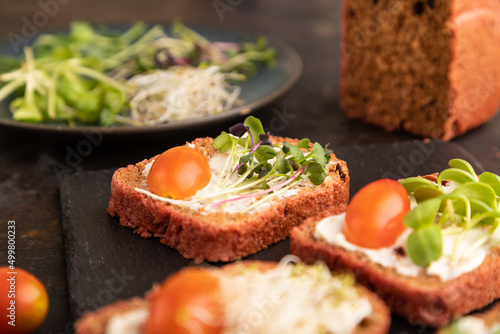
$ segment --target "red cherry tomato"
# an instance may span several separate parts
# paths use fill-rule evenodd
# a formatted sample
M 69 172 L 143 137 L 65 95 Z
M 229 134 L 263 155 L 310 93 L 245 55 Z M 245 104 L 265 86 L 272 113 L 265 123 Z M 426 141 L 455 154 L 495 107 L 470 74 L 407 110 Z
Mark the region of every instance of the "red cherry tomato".
M 155 161 L 152 166 L 148 175 L 147 180 L 150 190 L 155 194 L 164 197 L 170 197 L 174 199 L 184 199 L 195 195 L 197 191 L 203 189 L 209 182 L 211 178 L 211 169 L 206 157 L 199 151 L 193 148 L 186 146 L 178 146 L 170 149 L 161 154 Z
M 223 332 L 224 328 L 224 307 L 221 301 L 219 280 L 205 270 L 194 268 L 190 268 L 180 272 L 165 281 L 158 292 L 153 298 L 150 308 L 150 314 L 145 327 L 145 334 L 167 333 L 186 334 L 194 333 L 213 334 L 219 334 Z
M 48 311 L 49 303 L 48 295 L 42 283 L 32 274 L 22 269 L 18 268 L 11 270 L 7 267 L 0 267 L 0 317 L 0 333 L 6 334 L 15 333 L 27 333 L 32 331 L 39 327 L 45 319 Z M 9 274 L 9 272 L 14 272 L 17 274 Z M 15 323 L 15 326 L 10 325 Z
M 388 179 L 382 179 L 373 182 L 362 188 L 353 198 L 347 208 L 346 213 L 346 221 L 344 231 L 345 236 L 348 241 L 356 245 L 367 248 L 377 249 L 393 245 L 397 239 L 407 228 L 403 220 L 406 213 L 410 211 L 411 206 L 408 194 L 403 186 L 396 181 Z

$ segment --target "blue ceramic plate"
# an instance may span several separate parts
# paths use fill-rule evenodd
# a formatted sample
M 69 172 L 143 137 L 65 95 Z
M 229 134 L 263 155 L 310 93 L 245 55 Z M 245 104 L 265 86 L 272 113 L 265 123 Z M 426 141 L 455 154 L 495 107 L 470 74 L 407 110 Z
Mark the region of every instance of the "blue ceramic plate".
M 239 116 L 248 114 L 280 97 L 294 85 L 302 73 L 302 60 L 295 50 L 282 41 L 267 36 L 269 44 L 277 50 L 277 60 L 275 66 L 261 69 L 258 74 L 240 84 L 241 92 L 239 98 L 243 101 L 242 105 L 222 113 L 175 122 L 158 125 L 141 127 L 121 125 L 106 127 L 83 125 L 79 125 L 71 127 L 64 123 L 21 123 L 13 120 L 6 101 L 0 103 L 0 126 L 52 133 L 69 134 L 77 134 L 83 131 L 99 131 L 106 135 L 114 135 L 118 136 L 134 134 L 169 132 L 175 132 L 224 121 Z M 193 29 L 210 40 L 217 41 L 237 42 L 264 35 L 257 33 L 235 29 L 193 26 Z M 13 54 L 9 44 L 4 42 L 0 46 L 0 54 Z

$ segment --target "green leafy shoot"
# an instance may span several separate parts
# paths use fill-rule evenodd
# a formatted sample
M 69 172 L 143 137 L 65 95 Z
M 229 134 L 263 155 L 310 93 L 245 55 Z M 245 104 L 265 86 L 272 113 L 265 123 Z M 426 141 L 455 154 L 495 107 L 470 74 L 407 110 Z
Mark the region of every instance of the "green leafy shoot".
M 460 325 L 461 321 L 461 318 L 460 320 L 453 321 L 452 323 L 447 326 L 444 330 L 444 334 L 468 334 L 467 332 L 462 329 Z M 495 334 L 497 333 L 492 333 Z
M 459 183 L 472 182 L 477 182 L 477 178 L 476 178 L 470 173 L 466 171 L 460 169 L 454 168 L 449 168 L 451 169 L 446 169 L 439 174 L 438 179 L 438 185 L 442 190 L 443 182 L 444 181 L 454 181 Z
M 41 34 L 31 47 L 25 47 L 23 57 L 13 57 L 0 55 L 0 102 L 8 100 L 13 119 L 22 122 L 64 121 L 70 124 L 87 123 L 108 126 L 118 123 L 125 123 L 131 125 L 144 125 L 134 117 L 135 113 L 130 103 L 133 95 L 127 87 L 126 82 L 135 75 L 149 73 L 153 70 L 167 70 L 172 67 L 187 66 L 202 68 L 217 66 L 224 74 L 224 82 L 245 80 L 247 76 L 255 74 L 261 66 L 272 64 L 275 58 L 275 51 L 259 38 L 254 41 L 241 43 L 209 41 L 178 21 L 173 24 L 172 32 L 177 38 L 168 35 L 162 25 L 149 26 L 139 21 L 124 32 L 117 31 L 102 27 L 94 27 L 86 21 L 73 21 L 68 32 L 59 34 Z M 149 103 L 147 110 L 155 109 Z
M 410 177 L 399 181 L 405 188 L 408 193 L 412 193 L 419 187 L 424 186 L 428 186 L 435 187 L 435 184 L 429 180 L 419 177 Z
M 414 230 L 409 236 L 407 242 L 407 248 L 409 256 L 414 263 L 420 266 L 425 267 L 440 257 L 442 252 L 442 239 L 441 232 L 438 226 L 434 225 L 430 225 Z
M 424 185 L 422 185 L 414 190 L 413 194 L 417 203 L 419 203 L 423 202 L 428 199 L 430 199 L 444 195 L 443 191 L 434 186 Z
M 462 159 L 453 159 L 449 161 L 449 165 L 451 168 L 458 169 L 462 170 L 468 173 L 472 176 L 473 181 L 478 179 L 476 178 L 478 178 L 471 164 L 468 162 Z
M 418 205 L 412 210 L 404 217 L 404 221 L 406 225 L 414 229 L 419 229 L 425 227 L 430 226 L 434 224 L 434 220 L 437 214 L 441 204 L 440 200 L 436 198 L 425 201 L 420 205 Z
M 411 210 L 404 218 L 405 224 L 414 230 L 409 237 L 407 245 L 409 255 L 413 262 L 421 266 L 427 266 L 441 256 L 442 242 L 442 234 L 458 234 L 457 238 L 453 248 L 452 260 L 457 257 L 459 247 L 466 234 L 473 228 L 480 228 L 487 229 L 487 233 L 467 250 L 470 254 L 484 245 L 497 228 L 500 222 L 500 198 L 500 176 L 489 172 L 482 173 L 479 178 L 470 163 L 461 159 L 454 159 L 449 162 L 450 168 L 444 170 L 437 176 L 437 184 L 423 178 L 415 177 L 408 178 L 400 181 L 410 195 L 414 197 L 418 205 Z M 453 191 L 449 191 L 444 185 L 452 181 Z
M 229 133 L 223 132 L 213 140 L 213 147 L 223 154 L 228 153 L 224 168 L 215 184 L 225 190 L 212 192 L 207 191 L 203 199 L 215 207 L 220 206 L 226 203 L 250 197 L 262 197 L 244 210 L 249 210 L 271 198 L 289 189 L 302 180 L 309 179 L 315 186 L 323 183 L 327 175 L 327 164 L 330 158 L 331 151 L 317 143 L 311 144 L 309 139 L 303 139 L 294 144 L 285 142 L 278 144 L 273 144 L 270 139 L 270 134 L 265 132 L 260 120 L 252 116 L 248 116 L 243 123 L 239 123 L 230 128 Z M 231 176 L 238 175 L 237 181 L 230 181 Z
M 479 182 L 486 184 L 488 184 L 495 192 L 497 197 L 500 196 L 500 177 L 497 175 L 489 172 L 485 172 L 480 175 Z

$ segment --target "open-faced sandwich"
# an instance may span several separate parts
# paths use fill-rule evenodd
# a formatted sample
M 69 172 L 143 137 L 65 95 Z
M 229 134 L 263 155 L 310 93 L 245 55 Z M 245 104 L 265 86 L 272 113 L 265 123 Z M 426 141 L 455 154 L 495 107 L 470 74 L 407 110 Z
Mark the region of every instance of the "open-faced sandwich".
M 200 138 L 183 146 L 173 148 L 155 157 L 118 170 L 113 174 L 108 212 L 113 216 L 118 216 L 122 225 L 133 228 L 143 237 L 157 236 L 161 238 L 161 242 L 178 250 L 184 257 L 193 259 L 198 263 L 204 261 L 229 261 L 249 255 L 289 236 L 291 228 L 321 211 L 347 203 L 349 195 L 349 177 L 346 163 L 336 158 L 332 152 L 318 143 L 311 144 L 308 139 L 297 140 L 271 136 L 265 133 L 259 120 L 251 116 L 243 122 L 231 127 L 230 133 L 224 132 L 216 138 Z
M 86 313 L 75 325 L 75 333 L 80 334 L 141 334 L 174 333 L 178 334 L 255 333 L 284 333 L 375 334 L 387 333 L 390 322 L 389 310 L 377 296 L 355 282 L 351 275 L 339 274 L 332 274 L 326 265 L 320 263 L 312 265 L 294 264 L 285 258 L 279 263 L 253 261 L 230 264 L 221 268 L 210 268 L 188 267 L 168 278 L 162 285 L 151 290 L 146 297 L 116 302 L 90 313 Z
M 470 164 L 463 160 L 455 159 L 450 161 L 450 168 L 436 174 L 424 177 L 414 177 L 398 181 L 386 179 L 376 181 L 362 188 L 354 197 L 345 212 L 334 210 L 309 219 L 299 227 L 293 229 L 291 239 L 291 251 L 308 264 L 322 259 L 334 270 L 349 270 L 355 275 L 358 281 L 374 290 L 388 305 L 395 312 L 408 319 L 409 323 L 433 326 L 442 326 L 474 310 L 484 307 L 500 296 L 500 231 L 498 227 L 500 220 L 499 204 L 500 186 L 500 176 L 485 171 L 478 177 Z
M 497 302 L 496 304 L 487 310 L 469 315 L 459 319 L 453 322 L 448 326 L 441 328 L 436 331 L 436 334 L 500 334 L 500 303 Z

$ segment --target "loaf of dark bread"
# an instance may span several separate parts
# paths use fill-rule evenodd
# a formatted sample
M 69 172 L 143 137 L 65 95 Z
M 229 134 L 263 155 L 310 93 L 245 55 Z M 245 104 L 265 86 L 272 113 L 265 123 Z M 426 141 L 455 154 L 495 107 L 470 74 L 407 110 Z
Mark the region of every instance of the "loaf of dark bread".
M 373 262 L 364 254 L 360 252 L 347 250 L 342 247 L 330 244 L 314 237 L 314 231 L 317 223 L 323 218 L 343 212 L 341 208 L 307 219 L 302 225 L 293 229 L 291 233 L 291 252 L 299 257 L 306 263 L 313 263 L 319 260 L 325 262 L 331 270 L 352 272 L 356 277 L 357 281 L 369 288 L 385 301 L 391 310 L 407 319 L 411 324 L 436 327 L 443 326 L 456 319 L 474 310 L 480 309 L 500 297 L 500 248 L 494 248 L 479 267 L 469 272 L 448 281 L 442 281 L 439 277 L 428 275 L 422 273 L 415 277 L 402 275 L 395 270 Z
M 136 297 L 129 300 L 118 301 L 106 306 L 100 308 L 93 312 L 86 312 L 75 324 L 75 334 L 104 334 L 108 323 L 113 316 L 122 313 L 133 310 L 138 308 L 149 307 L 150 301 L 158 290 L 157 287 L 149 291 L 144 298 Z M 390 325 L 390 313 L 387 307 L 376 295 L 360 285 L 356 285 L 359 295 L 367 298 L 372 307 L 372 313 L 359 324 L 351 334 L 383 334 L 387 333 Z M 242 266 L 255 268 L 260 271 L 265 271 L 273 268 L 278 264 L 273 262 L 253 261 L 244 261 L 226 265 L 222 269 L 218 268 L 206 268 L 203 270 L 221 270 L 230 275 L 236 275 L 241 274 Z M 193 268 L 183 269 L 190 270 Z M 243 289 L 241 292 L 246 293 Z M 334 313 L 331 317 L 335 317 Z
M 454 0 L 435 1 L 431 0 L 345 0 L 342 17 L 343 23 L 341 86 L 341 106 L 347 115 L 382 127 L 388 131 L 401 129 L 425 137 L 448 140 L 482 124 L 492 117 L 499 109 L 500 97 L 500 2 L 496 0 L 480 0 L 476 1 Z
M 328 172 L 328 176 L 321 185 L 301 188 L 297 194 L 283 199 L 273 199 L 273 205 L 252 213 L 226 213 L 218 211 L 204 214 L 192 209 L 158 201 L 134 189 L 147 187 L 143 173 L 145 166 L 154 158 L 117 170 L 113 176 L 111 186 L 111 196 L 108 211 L 111 216 L 119 217 L 120 224 L 134 229 L 136 233 L 144 237 L 158 236 L 161 242 L 179 251 L 184 257 L 193 259 L 197 263 L 204 261 L 232 261 L 257 252 L 289 236 L 291 228 L 308 218 L 328 208 L 346 204 L 349 197 L 349 176 L 346 162 L 337 159 L 332 152 Z M 201 138 L 190 143 L 209 158 L 219 153 L 212 146 L 213 138 Z M 272 136 L 273 143 L 287 142 L 296 144 L 296 140 Z

